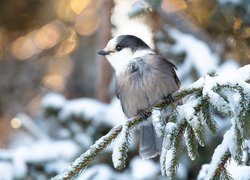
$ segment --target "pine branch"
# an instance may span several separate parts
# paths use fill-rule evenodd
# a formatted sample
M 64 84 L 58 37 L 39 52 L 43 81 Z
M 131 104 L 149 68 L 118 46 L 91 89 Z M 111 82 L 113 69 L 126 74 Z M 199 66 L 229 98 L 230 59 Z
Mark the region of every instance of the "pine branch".
M 152 112 L 152 123 L 154 127 L 156 133 L 158 137 L 162 137 L 164 136 L 165 120 L 163 116 L 162 118 L 161 111 L 158 109 L 154 109 Z
M 225 166 L 228 161 L 230 158 L 231 157 L 229 151 L 226 151 L 221 157 L 219 164 L 217 166 L 216 171 L 215 169 L 214 173 L 210 179 L 210 180 L 221 179 L 221 172 L 226 173 L 225 176 L 228 177 L 230 176 L 228 175 L 226 169 L 225 171 Z
M 124 169 L 122 168 L 126 167 L 126 161 L 128 149 L 129 146 L 130 134 L 127 122 L 123 127 L 119 138 L 118 138 L 114 148 L 112 157 L 113 163 L 115 168 L 119 170 Z
M 80 171 L 84 169 L 101 153 L 112 141 L 112 140 L 116 138 L 121 131 L 122 130 L 122 126 L 117 126 L 119 127 L 112 128 L 109 133 L 101 138 L 97 141 L 96 141 L 94 145 L 93 145 L 83 154 L 74 161 L 63 173 L 56 176 L 57 177 L 51 178 L 54 180 L 60 180 L 69 179 L 77 175 Z
M 250 87 L 248 83 L 250 80 L 250 65 L 239 69 L 237 73 L 242 73 L 239 78 L 240 83 L 235 84 L 225 81 L 224 80 L 223 76 L 217 75 L 214 76 L 208 75 L 197 81 L 198 83 L 186 89 L 178 91 L 172 95 L 173 99 L 176 105 L 180 100 L 185 100 L 184 104 L 178 106 L 173 112 L 169 119 L 169 123 L 165 127 L 163 148 L 161 157 L 162 173 L 172 179 L 176 173 L 181 150 L 182 141 L 185 129 L 189 140 L 187 144 L 190 156 L 195 157 L 196 145 L 191 142 L 196 140 L 200 145 L 204 145 L 204 134 L 203 125 L 201 121 L 201 114 L 204 119 L 211 132 L 216 132 L 217 126 L 211 114 L 210 105 L 214 106 L 219 112 L 230 116 L 233 126 L 224 136 L 222 144 L 217 147 L 214 153 L 211 164 L 213 164 L 212 168 L 210 168 L 209 177 L 213 179 L 223 176 L 225 177 L 229 177 L 226 172 L 225 165 L 231 156 L 239 162 L 242 156 L 242 146 L 245 139 L 244 130 L 241 129 L 246 120 L 250 110 L 250 95 L 249 91 Z M 143 112 L 147 117 L 139 115 L 128 120 L 124 126 L 118 126 L 111 129 L 109 133 L 101 138 L 84 153 L 72 163 L 72 165 L 61 174 L 52 179 L 69 179 L 73 177 L 88 166 L 112 141 L 116 139 L 123 129 L 122 137 L 126 140 L 121 143 L 122 145 L 120 151 L 124 156 L 120 164 L 122 168 L 125 163 L 125 158 L 127 151 L 129 132 L 130 130 L 144 121 L 150 116 L 153 109 L 164 109 L 172 103 L 166 100 L 163 100 Z M 235 104 L 232 104 L 229 97 L 223 92 L 227 89 L 234 93 L 238 93 L 240 97 L 240 111 L 237 111 L 237 107 L 233 108 Z M 234 145 L 228 141 L 235 141 L 235 145 Z
M 103 150 L 115 139 L 116 139 L 119 134 L 122 131 L 123 125 L 112 128 L 109 132 L 109 133 L 104 136 L 97 141 L 89 149 L 73 162 L 71 166 L 66 169 L 63 173 L 58 175 L 53 178 L 53 180 L 56 180 L 69 179 L 75 176 L 82 170 L 86 168 Z M 147 117 L 142 117 L 139 115 L 128 120 L 127 125 L 129 130 L 130 130 L 145 120 L 151 115 L 151 111 L 155 108 L 159 108 L 161 109 L 166 107 L 172 103 L 165 100 L 163 100 L 155 105 L 154 107 L 150 107 L 149 109 L 145 111 L 145 114 L 147 114 Z M 190 94 L 200 92 L 202 88 L 189 88 L 175 93 L 172 95 L 174 102 L 178 102 L 181 99 Z
M 169 150 L 172 151 L 171 156 L 167 156 L 164 158 L 169 159 L 170 159 L 170 162 L 166 168 L 167 172 L 167 177 L 172 180 L 177 171 L 179 158 L 180 156 L 182 140 L 185 129 L 187 125 L 187 123 L 185 122 L 181 124 L 177 128 L 173 145 L 173 147 Z
M 232 155 L 234 155 L 233 157 L 235 161 L 239 164 L 240 164 L 244 163 L 242 162 L 243 152 L 243 148 L 244 138 L 242 138 L 240 130 L 236 127 L 235 126 L 234 131 L 235 136 L 234 138 L 236 149 L 235 148 L 236 152 Z
M 227 172 L 223 170 L 225 170 L 225 166 L 231 156 L 231 154 L 229 150 L 229 142 L 233 139 L 234 135 L 233 136 L 232 128 L 225 133 L 222 143 L 219 145 L 217 147 L 214 152 L 210 166 L 206 179 L 214 180 L 215 179 L 220 179 L 222 171 L 223 173 Z
M 216 134 L 218 127 L 217 123 L 216 122 L 213 117 L 212 115 L 211 117 L 212 112 L 211 111 L 211 107 L 207 99 L 209 98 L 207 97 L 206 97 L 202 99 L 201 108 L 201 112 L 204 120 L 207 126 L 211 133 Z
M 231 175 L 226 169 L 227 168 L 223 168 L 221 174 L 222 172 L 220 179 L 229 180 L 234 180 Z
M 185 137 L 186 146 L 187 148 L 188 154 L 191 159 L 191 160 L 195 160 L 196 156 L 197 158 L 198 152 L 197 150 L 198 146 L 197 141 L 195 137 L 194 132 L 191 127 L 191 126 L 188 125 L 186 128 L 184 137 Z
M 220 91 L 223 89 L 227 89 L 231 91 L 231 92 L 235 92 L 239 94 L 240 95 L 239 106 L 238 105 L 236 109 L 232 109 L 232 113 L 231 111 L 232 116 L 237 116 L 236 121 L 237 119 L 237 128 L 241 130 L 242 130 L 241 133 L 242 138 L 245 138 L 247 133 L 246 124 L 246 120 L 248 112 L 248 107 L 249 103 L 247 103 L 249 100 L 246 95 L 244 91 L 245 91 L 243 87 L 241 87 L 245 85 L 240 85 L 237 83 L 236 84 L 232 84 L 218 85 L 217 86 L 215 89 L 216 91 Z
M 164 133 L 163 142 L 163 144 L 161 156 L 160 158 L 161 170 L 163 176 L 167 175 L 167 167 L 168 169 L 170 162 L 168 161 L 172 158 L 168 158 L 168 156 L 172 157 L 172 151 L 170 150 L 173 146 L 174 140 L 176 136 L 177 130 L 176 124 L 172 122 L 168 122 L 166 125 Z
M 205 133 L 203 126 L 204 125 L 202 125 L 200 120 L 198 120 L 197 127 L 195 128 L 193 128 L 194 133 L 197 140 L 199 144 L 199 145 L 203 147 L 205 144 L 205 138 L 204 131 Z

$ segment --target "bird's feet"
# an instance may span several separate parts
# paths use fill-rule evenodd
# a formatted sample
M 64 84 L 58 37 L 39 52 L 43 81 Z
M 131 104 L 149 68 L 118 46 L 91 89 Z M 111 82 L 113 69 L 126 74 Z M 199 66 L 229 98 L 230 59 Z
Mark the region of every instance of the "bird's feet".
M 139 113 L 139 117 L 140 115 L 143 119 L 147 119 L 151 114 L 150 112 L 144 111 L 140 110 L 142 111 L 139 111 L 138 115 Z
M 174 100 L 171 94 L 170 94 L 166 97 L 163 98 L 165 99 L 167 103 L 172 104 L 174 103 Z

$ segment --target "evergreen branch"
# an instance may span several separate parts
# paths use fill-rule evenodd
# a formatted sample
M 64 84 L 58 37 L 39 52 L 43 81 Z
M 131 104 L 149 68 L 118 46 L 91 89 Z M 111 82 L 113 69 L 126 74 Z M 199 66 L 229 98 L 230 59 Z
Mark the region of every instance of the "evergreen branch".
M 163 137 L 164 135 L 164 130 L 165 126 L 166 122 L 165 124 L 165 119 L 162 117 L 161 112 L 159 109 L 154 109 L 152 112 L 152 123 L 154 127 L 154 129 L 158 137 Z
M 175 109 L 174 109 L 168 119 L 168 122 L 176 123 L 178 115 L 178 111 Z
M 221 172 L 224 172 L 225 174 L 225 166 L 228 161 L 229 160 L 231 156 L 229 150 L 228 150 L 221 156 L 220 161 L 215 170 L 213 173 L 212 178 L 211 176 L 210 180 L 214 180 L 221 179 Z M 225 176 L 228 177 L 228 175 Z
M 197 114 L 201 112 L 205 121 L 211 132 L 216 132 L 217 126 L 212 118 L 210 109 L 210 105 L 213 105 L 220 112 L 230 116 L 231 118 L 235 118 L 234 128 L 227 132 L 224 137 L 222 144 L 217 147 L 213 156 L 212 161 L 213 167 L 209 174 L 212 179 L 221 176 L 223 172 L 226 176 L 225 165 L 228 159 L 232 156 L 239 160 L 240 156 L 236 157 L 231 150 L 236 148 L 234 147 L 229 147 L 228 139 L 232 140 L 235 134 L 236 139 L 237 153 L 241 154 L 241 147 L 245 138 L 242 134 L 241 129 L 245 121 L 244 117 L 249 113 L 250 106 L 249 100 L 246 96 L 244 90 L 238 87 L 238 85 L 235 87 L 228 86 L 228 82 L 222 85 L 216 84 L 213 88 L 213 84 L 210 78 L 216 78 L 220 76 L 209 76 L 207 84 L 208 84 L 206 91 L 204 91 L 206 84 L 206 82 L 199 87 L 195 87 L 177 91 L 172 95 L 173 99 L 176 104 L 185 97 L 191 97 L 185 99 L 190 100 L 193 96 L 193 106 L 191 106 L 193 114 L 186 113 L 190 122 L 188 122 L 178 109 L 175 109 L 170 117 L 169 121 L 177 124 L 177 127 L 171 136 L 164 139 L 171 141 L 171 147 L 164 148 L 161 157 L 161 164 L 165 164 L 162 168 L 162 172 L 172 179 L 177 170 L 180 154 L 183 135 L 189 124 L 191 129 L 194 133 L 188 138 L 193 139 L 195 137 L 202 146 L 204 142 L 203 126 L 198 119 L 192 122 L 193 116 L 198 118 Z M 166 100 L 163 100 L 143 112 L 144 116 L 139 115 L 128 120 L 125 126 L 118 126 L 111 129 L 109 133 L 101 138 L 84 153 L 80 157 L 76 159 L 68 169 L 54 178 L 52 179 L 69 179 L 75 176 L 83 169 L 84 169 L 120 134 L 123 128 L 127 130 L 123 135 L 126 139 L 122 144 L 122 153 L 127 153 L 128 138 L 130 130 L 144 121 L 151 115 L 152 110 L 156 108 L 161 109 L 165 108 L 172 103 Z M 224 88 L 229 88 L 235 92 L 239 93 L 243 102 L 240 104 L 243 110 L 239 112 L 232 110 L 230 102 L 222 95 L 217 93 L 223 92 Z M 194 152 L 195 146 L 191 145 L 193 147 L 188 150 Z M 195 103 L 194 98 L 199 98 Z M 218 157 L 218 148 L 220 152 Z M 179 114 L 182 117 L 178 117 L 178 112 Z M 125 162 L 125 158 L 121 160 Z M 246 77 L 244 80 L 247 81 Z M 203 106 L 202 108 L 198 106 Z
M 219 179 L 228 180 L 234 180 L 231 176 L 229 172 L 227 171 L 225 167 L 222 169 L 221 175 Z
M 198 120 L 197 127 L 195 128 L 193 128 L 194 134 L 199 144 L 199 145 L 203 147 L 205 144 L 205 139 L 204 130 L 200 120 Z
M 241 133 L 242 138 L 246 138 L 247 136 L 247 128 L 246 121 L 248 109 L 247 110 L 248 106 L 249 103 L 247 103 L 248 101 L 247 95 L 245 95 L 244 90 L 241 86 L 239 86 L 236 84 L 237 85 L 232 88 L 235 88 L 238 93 L 239 93 L 241 98 L 239 103 L 240 105 L 240 110 L 237 114 L 238 124 L 239 127 L 238 128 L 242 130 Z
M 216 89 L 220 89 L 220 90 L 224 88 L 224 89 L 228 89 L 233 92 L 237 92 L 240 96 L 239 104 L 240 106 L 239 108 L 237 105 L 236 109 L 231 110 L 233 111 L 232 116 L 237 116 L 237 123 L 238 129 L 242 130 L 241 131 L 241 134 L 242 138 L 246 138 L 247 134 L 246 117 L 247 119 L 249 100 L 247 97 L 247 95 L 245 95 L 243 87 L 242 87 L 237 83 L 234 85 L 229 84 L 221 85 L 217 85 Z M 238 110 L 239 109 L 241 110 Z
M 233 140 L 235 144 L 235 151 L 233 150 L 230 151 L 234 152 L 234 153 L 231 153 L 234 159 L 238 164 L 242 164 L 243 150 L 243 146 L 244 140 L 247 136 L 246 116 L 247 112 L 248 112 L 247 107 L 249 103 L 249 101 L 247 97 L 247 95 L 245 95 L 243 87 L 237 83 L 235 84 L 229 84 L 217 85 L 216 89 L 222 90 L 223 89 L 227 89 L 231 91 L 232 92 L 238 93 L 240 95 L 239 106 L 232 108 L 231 119 L 232 125 L 234 132 L 235 135 Z
M 192 160 L 193 160 L 197 157 L 198 153 L 197 149 L 198 147 L 197 140 L 196 140 L 194 132 L 190 125 L 189 124 L 186 128 L 185 133 L 184 135 L 187 149 L 188 154 L 191 159 Z
M 167 177 L 172 180 L 177 171 L 180 152 L 181 150 L 182 139 L 185 129 L 187 125 L 187 122 L 185 121 L 178 126 L 174 137 L 173 147 L 171 148 L 172 154 L 172 156 L 167 158 L 170 158 L 170 162 L 168 167 L 166 168 L 167 170 Z
M 212 114 L 210 105 L 207 99 L 207 97 L 206 97 L 201 100 L 201 112 L 204 120 L 207 126 L 211 133 L 216 134 L 218 127 L 217 123 L 216 122 L 211 114 Z
M 112 142 L 112 140 L 116 138 L 121 131 L 122 130 L 122 126 L 118 126 L 111 129 L 109 133 L 104 136 L 97 141 L 96 141 L 94 145 L 93 145 L 83 154 L 79 157 L 62 173 L 51 179 L 55 180 L 63 180 L 70 179 L 75 176 L 82 170 L 86 168 L 105 148 Z
M 162 175 L 167 175 L 167 167 L 169 167 L 169 160 L 170 160 L 172 156 L 172 152 L 170 155 L 170 158 L 168 158 L 169 153 L 173 151 L 169 151 L 173 146 L 174 141 L 176 133 L 176 124 L 172 122 L 168 122 L 165 127 L 164 135 L 163 139 L 162 152 L 160 158 L 161 169 Z
M 115 127 L 110 130 L 109 133 L 97 140 L 94 145 L 93 145 L 84 153 L 79 157 L 62 173 L 54 177 L 53 180 L 56 180 L 69 179 L 75 176 L 82 170 L 86 168 L 103 150 L 115 139 L 116 139 L 119 134 L 122 130 L 122 125 Z M 160 102 L 155 104 L 154 106 L 149 108 L 149 109 L 144 111 L 144 115 L 146 115 L 147 116 L 143 117 L 140 115 L 137 116 L 132 118 L 127 121 L 127 125 L 129 130 L 133 128 L 144 121 L 145 120 L 151 115 L 151 111 L 155 108 L 159 108 L 161 109 L 166 107 L 172 103 L 166 100 L 164 100 Z M 174 100 L 174 102 L 177 102 L 184 97 L 193 93 L 201 92 L 201 88 L 190 88 L 188 89 L 182 90 L 175 92 L 172 96 Z
M 218 179 L 220 179 L 221 176 L 226 164 L 231 157 L 231 147 L 232 149 L 230 142 L 234 139 L 234 135 L 233 128 L 232 128 L 226 132 L 223 138 L 223 140 L 221 144 L 217 146 L 212 157 L 212 160 L 209 166 L 209 170 L 207 174 L 207 179 L 213 180 Z
M 241 133 L 237 126 L 234 129 L 234 133 L 235 135 L 234 140 L 235 140 L 236 150 L 235 148 L 236 152 L 232 155 L 234 155 L 233 157 L 235 161 L 239 164 L 240 164 L 244 163 L 242 162 L 243 152 L 243 144 L 244 140 L 241 136 Z
M 118 138 L 114 148 L 112 158 L 114 166 L 116 169 L 120 170 L 126 167 L 126 161 L 128 149 L 130 137 L 130 134 L 127 123 L 123 126 L 123 127 L 119 138 Z
M 168 150 L 164 144 L 164 142 L 169 141 L 169 136 L 168 138 L 167 136 L 163 138 L 163 145 L 161 154 L 160 159 L 161 172 L 162 176 L 166 176 L 167 174 L 166 163 L 167 157 L 167 153 L 169 149 Z
M 184 89 L 180 91 L 176 91 L 178 92 L 174 93 L 174 97 L 173 97 L 175 101 L 182 99 L 187 96 L 190 95 L 197 95 L 199 96 L 202 92 L 203 87 L 199 87 L 197 88 L 190 88 Z
M 226 100 L 217 93 L 216 94 L 217 90 L 216 89 L 214 93 L 214 91 L 210 91 L 209 94 L 204 95 L 207 97 L 208 97 L 209 103 L 221 114 L 227 116 L 231 116 L 231 108 Z

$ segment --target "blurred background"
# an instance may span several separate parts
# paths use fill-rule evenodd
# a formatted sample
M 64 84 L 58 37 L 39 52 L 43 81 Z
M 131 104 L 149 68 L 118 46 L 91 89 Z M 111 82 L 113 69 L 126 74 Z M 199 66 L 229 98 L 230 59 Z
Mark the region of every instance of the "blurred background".
M 178 66 L 178 74 L 184 88 L 211 70 L 215 70 L 219 73 L 245 65 L 250 63 L 250 0 L 153 0 L 149 1 L 150 7 L 142 0 L 55 0 L 51 1 L 33 0 L 0 0 L 0 7 L 0 173 L 0 179 L 49 179 L 63 170 L 77 157 L 86 150 L 96 140 L 105 134 L 114 126 L 124 123 L 125 119 L 114 93 L 114 80 L 112 76 L 112 69 L 103 57 L 98 57 L 97 51 L 103 48 L 111 37 L 122 34 L 133 34 L 141 38 L 158 52 Z M 132 136 L 128 167 L 122 172 L 115 171 L 112 166 L 111 158 L 112 148 L 107 149 L 105 153 L 96 160 L 92 166 L 80 175 L 78 179 L 134 179 L 162 179 L 158 159 L 143 161 L 138 156 L 138 142 L 136 136 Z M 181 161 L 176 179 L 192 179 L 196 177 L 202 164 L 210 162 L 214 147 L 220 142 L 220 133 L 218 137 L 207 135 L 207 148 L 200 148 L 200 158 L 192 162 L 185 154 Z M 220 128 L 219 132 L 224 132 L 230 125 L 226 119 L 216 115 Z

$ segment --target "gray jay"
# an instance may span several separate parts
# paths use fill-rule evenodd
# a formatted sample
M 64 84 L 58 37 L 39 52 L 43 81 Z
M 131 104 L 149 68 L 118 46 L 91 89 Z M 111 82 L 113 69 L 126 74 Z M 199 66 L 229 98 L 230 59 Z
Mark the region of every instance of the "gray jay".
M 116 90 L 117 96 L 120 100 L 123 111 L 126 116 L 130 118 L 139 114 L 161 100 L 171 96 L 171 94 L 178 90 L 180 86 L 180 82 L 175 72 L 176 66 L 151 49 L 145 42 L 136 36 L 128 35 L 122 35 L 110 40 L 104 49 L 98 52 L 98 54 L 105 56 L 114 69 L 116 76 Z M 140 154 L 143 159 L 151 158 L 161 153 L 162 141 L 156 134 L 152 122 L 147 124 L 143 124 L 141 128 L 140 147 Z

